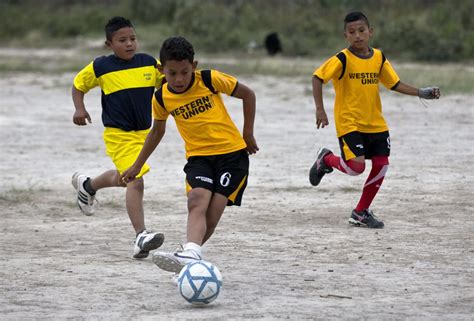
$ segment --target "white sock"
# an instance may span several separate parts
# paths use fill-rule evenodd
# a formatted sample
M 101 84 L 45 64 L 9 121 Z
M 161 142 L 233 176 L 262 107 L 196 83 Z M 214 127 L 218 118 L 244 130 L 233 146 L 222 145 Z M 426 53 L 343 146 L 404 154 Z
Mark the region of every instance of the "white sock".
M 202 248 L 201 246 L 197 244 L 192 242 L 189 242 L 184 245 L 184 251 L 190 251 L 197 255 L 200 259 L 202 256 Z

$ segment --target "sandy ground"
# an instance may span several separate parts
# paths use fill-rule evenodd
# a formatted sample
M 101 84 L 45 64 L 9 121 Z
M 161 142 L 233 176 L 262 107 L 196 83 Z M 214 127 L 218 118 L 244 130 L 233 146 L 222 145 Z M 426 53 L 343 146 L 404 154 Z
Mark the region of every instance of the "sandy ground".
M 258 99 L 256 137 L 261 149 L 251 160 L 251 174 L 242 207 L 228 208 L 215 234 L 204 248 L 205 258 L 218 266 L 223 275 L 222 293 L 214 303 L 204 308 L 194 308 L 181 298 L 169 274 L 158 269 L 149 259 L 138 261 L 130 258 L 134 235 L 123 204 L 124 190 L 119 188 L 99 191 L 100 207 L 95 216 L 87 217 L 78 212 L 70 177 L 77 169 L 94 176 L 112 167 L 102 147 L 99 90 L 86 95 L 86 102 L 94 120 L 92 125 L 82 128 L 73 125 L 70 90 L 73 74 L 44 75 L 8 72 L 0 77 L 0 146 L 1 152 L 0 215 L 1 219 L 0 268 L 0 320 L 49 319 L 185 319 L 220 320 L 238 319 L 395 320 L 472 320 L 474 316 L 473 170 L 473 96 L 445 96 L 426 107 L 416 98 L 383 91 L 382 96 L 386 118 L 391 128 L 392 150 L 391 164 L 383 186 L 373 204 L 373 211 L 387 223 L 383 231 L 350 227 L 347 220 L 358 199 L 368 171 L 360 177 L 350 177 L 335 172 L 325 177 L 318 188 L 310 186 L 307 175 L 319 145 L 338 150 L 334 126 L 315 131 L 309 79 L 250 77 L 240 79 L 255 89 Z M 163 250 L 171 250 L 184 240 L 186 213 L 183 166 L 185 161 L 182 142 L 170 118 L 165 139 L 150 160 L 152 171 L 146 176 L 145 207 L 148 227 L 166 234 Z M 230 112 L 239 126 L 243 123 L 240 101 L 227 98 Z M 333 97 L 327 86 L 326 107 L 331 114 Z

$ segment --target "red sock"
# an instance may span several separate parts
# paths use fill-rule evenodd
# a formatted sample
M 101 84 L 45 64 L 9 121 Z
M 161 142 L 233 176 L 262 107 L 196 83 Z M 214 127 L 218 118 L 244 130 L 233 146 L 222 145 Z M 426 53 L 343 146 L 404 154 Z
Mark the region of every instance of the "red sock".
M 365 183 L 361 197 L 359 202 L 355 210 L 358 212 L 369 208 L 380 187 L 381 186 L 388 168 L 388 164 L 389 164 L 387 156 L 376 156 L 372 158 L 372 168 L 370 173 Z
M 365 163 L 357 162 L 353 160 L 352 159 L 346 162 L 342 158 L 331 153 L 324 157 L 324 161 L 327 165 L 337 169 L 342 172 L 352 176 L 355 176 L 360 174 L 364 172 L 365 168 Z

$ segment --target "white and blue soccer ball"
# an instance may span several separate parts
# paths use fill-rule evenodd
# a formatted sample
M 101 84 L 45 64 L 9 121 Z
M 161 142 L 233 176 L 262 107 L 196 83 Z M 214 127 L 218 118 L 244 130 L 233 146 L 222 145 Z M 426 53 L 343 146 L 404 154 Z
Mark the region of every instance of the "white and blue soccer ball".
M 216 266 L 209 262 L 200 260 L 186 265 L 180 272 L 178 276 L 178 288 L 181 295 L 190 303 L 194 305 L 203 305 L 208 304 L 216 299 L 219 295 L 222 284 L 222 275 Z

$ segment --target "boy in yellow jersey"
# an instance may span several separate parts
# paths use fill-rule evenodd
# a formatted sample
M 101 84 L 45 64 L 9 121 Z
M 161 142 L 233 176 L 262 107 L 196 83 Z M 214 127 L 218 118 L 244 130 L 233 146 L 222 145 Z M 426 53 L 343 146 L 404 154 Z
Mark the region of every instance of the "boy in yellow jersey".
M 438 87 L 416 88 L 401 81 L 389 62 L 380 50 L 370 47 L 368 43 L 373 31 L 369 24 L 367 17 L 362 12 L 351 12 L 344 18 L 344 35 L 350 46 L 328 60 L 313 73 L 313 92 L 316 109 L 316 122 L 317 128 L 323 128 L 329 124 L 323 103 L 322 94 L 322 85 L 332 79 L 336 94 L 334 110 L 336 129 L 341 151 L 341 156 L 336 156 L 329 149 L 321 148 L 318 153 L 316 161 L 310 170 L 309 178 L 312 185 L 317 186 L 325 174 L 332 172 L 334 168 L 349 175 L 360 175 L 365 169 L 365 159 L 371 159 L 372 163 L 371 171 L 363 188 L 362 195 L 359 202 L 351 214 L 349 223 L 370 228 L 384 228 L 384 223 L 376 217 L 369 208 L 382 183 L 389 164 L 388 159 L 390 152 L 390 139 L 387 125 L 383 117 L 378 85 L 380 81 L 385 87 L 407 95 L 418 96 L 424 99 L 439 99 L 440 91 Z
M 148 158 L 160 142 L 165 132 L 166 121 L 169 115 L 174 117 L 177 127 L 185 143 L 187 164 L 185 165 L 188 213 L 186 240 L 182 251 L 172 252 L 154 252 L 153 261 L 160 269 L 177 273 L 187 264 L 202 258 L 201 246 L 211 237 L 227 205 L 240 205 L 242 196 L 247 183 L 249 163 L 248 154 L 254 154 L 259 150 L 253 133 L 256 104 L 255 94 L 251 89 L 233 77 L 215 70 L 196 70 L 197 63 L 194 59 L 194 51 L 192 45 L 183 37 L 172 37 L 165 40 L 160 51 L 160 60 L 162 64 L 159 68 L 166 78 L 166 83 L 155 94 L 152 100 L 154 123 L 140 154 L 134 164 L 120 176 L 127 182 L 133 181 Z M 220 93 L 242 99 L 244 116 L 243 135 L 238 130 L 229 115 L 221 97 Z
M 122 17 L 114 17 L 105 25 L 106 43 L 107 47 L 114 51 L 112 55 L 99 57 L 82 69 L 75 77 L 72 91 L 72 95 L 75 111 L 73 118 L 74 124 L 81 126 L 91 123 L 91 118 L 84 105 L 84 96 L 88 91 L 97 86 L 101 87 L 102 97 L 102 121 L 105 128 L 103 136 L 106 147 L 106 152 L 111 158 L 116 168 L 105 172 L 93 179 L 78 172 L 73 174 L 72 183 L 77 192 L 77 203 L 82 212 L 86 215 L 93 215 L 96 201 L 95 194 L 100 189 L 110 187 L 126 186 L 126 206 L 129 217 L 136 234 L 132 258 L 146 258 L 151 250 L 158 248 L 163 243 L 164 237 L 162 233 L 154 233 L 146 230 L 144 218 L 143 202 L 144 184 L 142 176 L 150 170 L 149 166 L 145 165 L 137 176 L 136 180 L 126 185 L 119 180 L 120 173 L 129 167 L 137 157 L 143 145 L 151 124 L 151 99 L 156 88 L 161 87 L 162 75 L 157 69 L 158 63 L 154 57 L 141 53 L 136 53 L 137 47 L 137 38 L 134 27 L 130 21 Z

